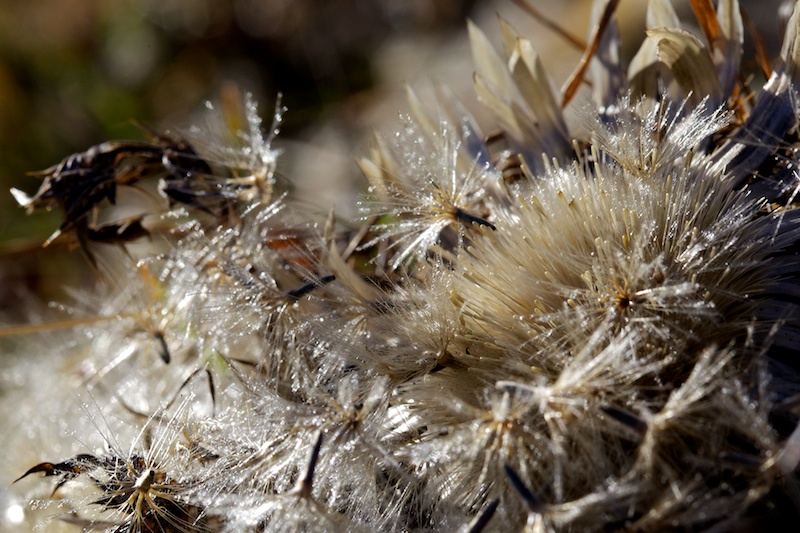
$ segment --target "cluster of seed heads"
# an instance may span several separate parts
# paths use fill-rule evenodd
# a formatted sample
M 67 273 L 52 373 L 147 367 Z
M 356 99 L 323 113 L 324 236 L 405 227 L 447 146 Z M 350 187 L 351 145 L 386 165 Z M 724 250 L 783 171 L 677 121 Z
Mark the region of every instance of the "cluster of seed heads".
M 369 185 L 359 202 L 363 217 L 347 221 L 330 212 L 313 213 L 276 169 L 279 104 L 271 131 L 264 133 L 255 103 L 244 96 L 239 120 L 212 113 L 205 130 L 153 135 L 150 141 L 103 143 L 44 171 L 36 195 L 13 191 L 21 206 L 63 210 L 64 222 L 48 241 L 73 238 L 106 288 L 74 305 L 73 314 L 91 307 L 96 319 L 73 329 L 75 340 L 58 345 L 63 369 L 42 373 L 40 416 L 73 435 L 42 454 L 60 459 L 32 466 L 14 485 L 48 508 L 52 524 L 115 532 L 260 531 L 728 531 L 794 516 L 800 504 L 797 470 L 800 459 L 800 228 L 797 89 L 800 85 L 800 11 L 789 19 L 781 54 L 758 92 L 739 74 L 745 34 L 737 0 L 692 1 L 706 40 L 685 31 L 667 0 L 649 0 L 647 37 L 627 69 L 620 65 L 614 1 L 600 1 L 585 60 L 559 96 L 529 42 L 501 19 L 502 51 L 497 51 L 477 27 L 470 25 L 477 96 L 494 114 L 499 131 L 488 136 L 444 86 L 432 105 L 409 92 L 409 111 L 395 135 L 377 138 L 370 156 L 358 161 Z M 569 127 L 562 110 L 587 78 L 595 104 L 580 111 L 581 127 Z M 140 214 L 118 218 L 117 191 L 134 188 L 149 200 Z M 147 236 L 154 252 L 134 259 L 127 246 Z M 58 478 L 44 492 L 32 474 Z M 114 261 L 108 243 L 125 250 Z

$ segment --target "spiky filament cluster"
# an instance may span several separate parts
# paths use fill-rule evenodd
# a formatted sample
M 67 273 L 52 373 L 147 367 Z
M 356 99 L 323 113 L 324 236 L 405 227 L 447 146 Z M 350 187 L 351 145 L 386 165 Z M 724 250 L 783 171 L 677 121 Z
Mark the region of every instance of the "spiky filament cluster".
M 476 92 L 496 115 L 505 149 L 497 150 L 449 92 L 440 87 L 435 111 L 410 93 L 411 113 L 396 136 L 378 141 L 370 157 L 359 162 L 370 183 L 363 218 L 346 225 L 334 215 L 309 217 L 273 177 L 276 153 L 251 104 L 244 105 L 244 131 L 220 132 L 221 119 L 210 119 L 210 132 L 148 144 L 146 166 L 131 168 L 143 155 L 127 154 L 110 169 L 85 155 L 48 171 L 45 183 L 63 189 L 78 161 L 82 173 L 116 188 L 156 178 L 174 186 L 160 188 L 171 211 L 157 220 L 177 237 L 170 253 L 140 260 L 115 296 L 100 306 L 101 321 L 78 331 L 92 339 L 91 354 L 81 359 L 79 375 L 105 413 L 130 422 L 169 420 L 150 440 L 132 436 L 137 452 L 83 455 L 58 463 L 41 463 L 27 472 L 62 476 L 55 493 L 71 504 L 71 521 L 115 531 L 367 531 L 386 530 L 609 531 L 718 530 L 796 512 L 796 469 L 800 461 L 798 333 L 800 213 L 797 208 L 795 84 L 800 63 L 800 12 L 790 19 L 780 62 L 750 108 L 742 99 L 738 78 L 742 29 L 737 2 L 695 3 L 708 43 L 680 29 L 668 2 L 651 0 L 648 37 L 627 72 L 615 61 L 614 1 L 598 3 L 591 70 L 596 108 L 582 110 L 584 135 L 572 142 L 556 95 L 530 43 L 502 21 L 503 53 L 495 51 L 477 27 L 469 27 L 476 61 Z M 78 231 L 80 246 L 94 246 L 92 214 L 108 208 L 99 192 L 62 231 Z M 73 200 L 49 197 L 46 187 L 32 198 L 16 193 L 29 208 L 46 198 L 74 217 Z M 79 423 L 66 403 L 54 407 L 62 420 Z M 91 514 L 94 505 L 109 513 L 106 523 Z M 180 428 L 180 446 L 163 436 Z M 213 195 L 195 183 L 214 184 Z

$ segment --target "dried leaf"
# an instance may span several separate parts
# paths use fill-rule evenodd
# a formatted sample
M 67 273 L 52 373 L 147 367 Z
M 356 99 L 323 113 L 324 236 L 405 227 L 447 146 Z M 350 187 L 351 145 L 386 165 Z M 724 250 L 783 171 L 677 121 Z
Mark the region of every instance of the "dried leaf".
M 681 26 L 681 22 L 676 13 L 669 0 L 650 0 L 648 4 L 646 19 L 646 29 L 653 29 L 661 27 L 672 28 L 677 28 Z
M 518 94 L 507 68 L 506 63 L 494 48 L 484 33 L 473 23 L 469 20 L 468 25 L 470 41 L 477 73 L 486 81 L 488 85 L 496 88 L 496 92 L 504 95 L 512 101 Z
M 500 17 L 499 21 L 508 56 L 508 69 L 525 102 L 532 113 L 531 122 L 538 123 L 545 137 L 561 138 L 568 145 L 568 137 L 566 124 L 552 87 L 551 81 L 530 41 L 520 37 L 512 27 Z
M 374 285 L 366 281 L 354 271 L 344 260 L 336 247 L 335 243 L 331 242 L 329 248 L 329 252 L 326 256 L 326 265 L 341 284 L 352 291 L 364 302 L 371 302 L 378 301 L 383 295 L 379 289 Z
M 800 0 L 795 5 L 792 15 L 787 25 L 785 36 L 780 55 L 782 65 L 785 69 L 788 76 L 796 83 L 800 80 Z
M 510 104 L 498 96 L 499 90 L 488 82 L 484 77 L 477 73 L 472 76 L 477 97 L 482 102 L 493 112 L 503 128 L 512 138 L 519 143 L 524 139 L 524 134 L 517 118 Z
M 442 83 L 436 83 L 435 88 L 437 97 L 449 123 L 461 125 L 462 131 L 462 140 L 470 160 L 470 165 L 475 162 L 482 167 L 490 165 L 490 154 L 483 140 L 484 136 L 480 128 L 472 116 L 458 99 L 449 87 Z
M 767 52 L 763 41 L 754 23 L 747 13 L 745 9 L 740 7 L 740 11 L 744 24 L 746 24 L 748 31 L 752 38 L 755 51 L 755 59 L 765 78 L 769 79 L 772 74 L 772 70 L 771 61 Z
M 683 96 L 688 98 L 696 104 L 707 98 L 709 107 L 714 110 L 722 103 L 722 90 L 712 61 L 707 49 L 696 37 L 687 31 L 675 28 L 648 30 L 647 35 L 658 41 L 658 57 L 666 66 L 674 79 L 683 91 Z
M 436 84 L 437 107 L 435 111 L 426 105 L 412 88 L 407 87 L 407 98 L 413 118 L 429 141 L 441 137 L 446 130 L 454 133 L 459 143 L 458 164 L 460 169 L 467 173 L 476 163 L 481 167 L 489 165 L 490 157 L 479 128 L 470 114 L 447 87 L 442 84 Z
M 394 177 L 398 174 L 389 149 L 382 137 L 376 136 L 371 150 L 371 154 L 369 158 L 360 158 L 357 162 L 359 167 L 369 182 L 371 189 L 371 194 L 375 196 L 378 200 L 383 201 L 388 198 L 387 188 L 397 183 Z
M 441 120 L 434 120 L 433 113 L 421 100 L 416 93 L 410 86 L 406 86 L 407 101 L 412 115 L 416 122 L 419 126 L 423 133 L 429 140 L 438 137 L 441 133 L 442 128 L 441 124 Z
M 633 95 L 639 97 L 644 96 L 656 98 L 659 91 L 659 79 L 666 77 L 664 65 L 660 63 L 658 56 L 658 40 L 647 37 L 643 42 L 630 64 L 628 70 L 628 83 Z M 650 30 L 658 28 L 679 28 L 681 24 L 674 9 L 668 0 L 649 0 L 646 18 L 646 27 Z
M 728 176 L 738 184 L 747 181 L 770 156 L 782 142 L 788 132 L 797 125 L 795 88 L 800 71 L 800 15 L 800 0 L 797 4 L 787 27 L 781 53 L 781 61 L 759 95 L 755 105 L 744 124 L 739 128 L 735 135 L 722 146 L 715 157 L 719 161 L 731 158 L 727 163 Z M 777 191 L 764 191 L 768 195 Z
M 616 104 L 619 97 L 626 92 L 626 81 L 620 61 L 620 42 L 619 29 L 616 19 L 612 17 L 598 44 L 597 49 L 590 63 L 591 78 L 593 83 L 592 88 L 594 102 L 598 109 L 602 110 Z M 605 0 L 599 0 L 594 3 L 592 15 L 593 26 L 597 23 L 603 12 Z
M 478 97 L 494 113 L 512 144 L 513 149 L 532 161 L 541 161 L 541 154 L 545 152 L 556 158 L 569 152 L 571 148 L 562 114 L 555 100 L 550 83 L 529 42 L 519 38 L 514 30 L 501 20 L 505 49 L 509 56 L 508 63 L 503 61 L 480 30 L 470 24 L 470 32 L 477 68 L 474 78 L 475 89 Z
M 743 39 L 743 25 L 738 0 L 719 0 L 718 11 L 719 27 L 721 31 L 720 38 L 712 47 L 712 53 L 717 69 L 723 96 L 726 100 L 732 95 L 740 68 Z

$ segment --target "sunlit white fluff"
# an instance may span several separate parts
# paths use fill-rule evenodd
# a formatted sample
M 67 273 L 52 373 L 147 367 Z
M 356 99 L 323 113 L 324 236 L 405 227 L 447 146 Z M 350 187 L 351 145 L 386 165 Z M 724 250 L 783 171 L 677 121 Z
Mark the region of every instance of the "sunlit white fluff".
M 704 341 L 725 341 L 732 330 L 741 329 L 755 313 L 752 297 L 773 288 L 779 281 L 763 266 L 787 260 L 770 257 L 798 237 L 796 221 L 763 212 L 767 201 L 731 187 L 721 166 L 702 154 L 702 141 L 715 129 L 727 125 L 723 114 L 697 111 L 684 118 L 674 117 L 680 109 L 623 104 L 620 118 L 609 127 L 596 126 L 592 133 L 597 140 L 592 165 L 576 163 L 568 168 L 553 168 L 543 176 L 532 176 L 524 192 L 511 200 L 509 208 L 496 214 L 498 231 L 475 241 L 461 263 L 464 278 L 455 288 L 465 303 L 465 311 L 492 342 L 515 346 L 536 355 L 537 365 L 561 354 L 551 349 L 571 350 L 581 346 L 602 323 L 614 324 L 612 332 L 631 327 L 646 344 L 671 339 L 664 348 L 677 351 L 702 333 Z
M 475 161 L 464 162 L 465 143 L 469 143 L 471 132 L 458 130 L 460 126 L 448 123 L 443 117 L 434 131 L 426 131 L 415 122 L 407 118 L 403 129 L 395 134 L 391 149 L 381 151 L 383 159 L 380 167 L 367 171 L 371 181 L 370 191 L 373 198 L 363 205 L 369 214 L 384 216 L 378 226 L 381 239 L 389 239 L 392 246 L 399 248 L 390 262 L 393 270 L 411 258 L 423 259 L 436 243 L 446 250 L 459 249 L 466 233 L 476 233 L 478 227 L 492 228 L 486 204 L 489 187 L 496 178 L 488 168 Z M 388 157 L 395 159 L 390 164 Z

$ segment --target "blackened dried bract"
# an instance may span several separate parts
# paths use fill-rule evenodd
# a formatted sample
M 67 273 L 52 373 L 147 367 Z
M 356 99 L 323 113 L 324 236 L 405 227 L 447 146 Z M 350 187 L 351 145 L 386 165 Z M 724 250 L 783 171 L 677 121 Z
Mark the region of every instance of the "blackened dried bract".
M 467 533 L 481 533 L 486 527 L 496 511 L 499 505 L 500 501 L 499 499 L 493 499 L 470 523 L 466 528 Z
M 129 141 L 119 142 L 111 141 L 94 146 L 83 152 L 69 156 L 59 164 L 35 174 L 43 178 L 43 182 L 36 194 L 32 197 L 28 197 L 16 190 L 15 195 L 18 202 L 30 211 L 37 208 L 51 209 L 55 205 L 64 209 L 64 221 L 57 232 L 50 237 L 47 242 L 52 242 L 59 234 L 76 228 L 78 224 L 91 214 L 96 212 L 104 200 L 115 205 L 118 185 L 132 185 L 145 178 L 162 172 L 161 157 L 161 147 L 150 143 Z
M 317 280 L 309 282 L 302 286 L 287 292 L 288 296 L 293 299 L 299 299 L 311 292 L 316 288 L 323 286 L 335 280 L 335 275 L 328 275 Z
M 504 470 L 511 485 L 523 499 L 531 513 L 542 513 L 544 510 L 544 506 L 517 473 L 509 464 L 504 464 Z
M 140 455 L 135 455 L 127 459 L 113 455 L 99 457 L 82 453 L 72 459 L 57 463 L 44 462 L 32 467 L 14 483 L 34 473 L 43 472 L 45 476 L 62 475 L 53 492 L 69 481 L 79 476 L 84 476 L 102 493 L 92 503 L 104 511 L 113 511 L 113 522 L 77 519 L 88 524 L 94 529 L 100 526 L 109 532 L 136 531 L 169 532 L 185 531 L 191 528 L 202 528 L 203 514 L 200 508 L 181 502 L 178 495 L 183 485 L 172 479 L 167 474 Z
M 208 163 L 198 155 L 188 142 L 178 139 L 160 136 L 156 138 L 163 147 L 161 162 L 165 173 L 159 184 L 159 190 L 169 201 L 170 207 L 181 204 L 192 209 L 198 209 L 219 218 L 223 218 L 229 215 L 232 202 L 236 197 L 236 190 L 222 179 L 216 178 Z
M 212 168 L 187 141 L 170 135 L 154 135 L 150 142 L 134 141 L 111 141 L 94 146 L 83 152 L 71 155 L 58 164 L 35 174 L 44 180 L 35 195 L 30 196 L 16 189 L 12 191 L 18 203 L 29 211 L 59 207 L 63 210 L 64 220 L 60 227 L 46 240 L 45 247 L 65 232 L 75 232 L 79 245 L 86 251 L 89 242 L 121 244 L 150 235 L 142 222 L 147 213 L 124 220 L 98 223 L 101 208 L 116 204 L 119 186 L 136 187 L 142 180 L 160 179 L 158 190 L 168 200 L 170 208 L 179 204 L 190 209 L 205 212 L 219 219 L 228 217 L 240 186 L 214 174 Z M 87 252 L 90 262 L 94 263 L 92 255 Z
M 37 464 L 29 469 L 21 476 L 15 480 L 12 484 L 17 482 L 32 474 L 39 473 L 44 473 L 44 477 L 53 476 L 61 476 L 53 491 L 55 493 L 63 484 L 81 474 L 86 472 L 99 465 L 101 460 L 92 455 L 86 454 L 79 454 L 75 458 L 66 460 L 58 463 L 45 462 Z
M 93 242 L 114 244 L 133 241 L 150 235 L 150 232 L 142 224 L 143 216 L 138 216 L 113 223 L 101 224 L 94 227 L 87 228 L 87 238 Z

